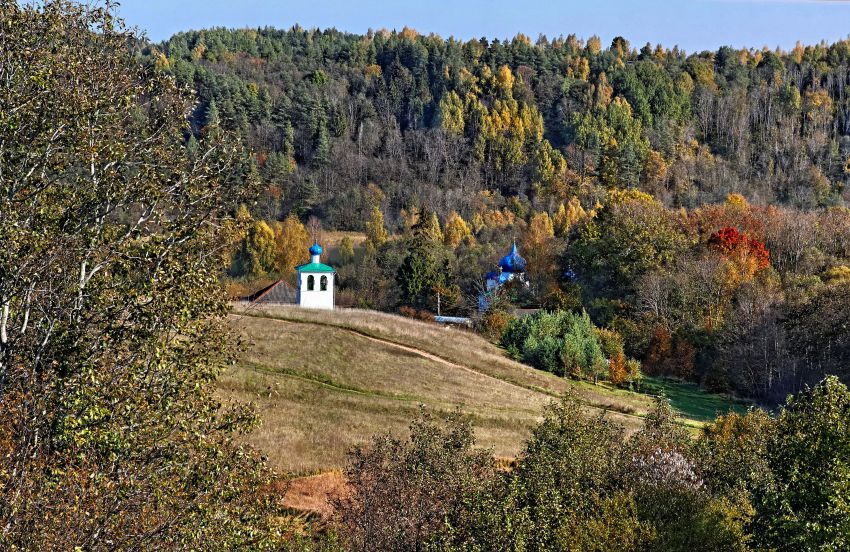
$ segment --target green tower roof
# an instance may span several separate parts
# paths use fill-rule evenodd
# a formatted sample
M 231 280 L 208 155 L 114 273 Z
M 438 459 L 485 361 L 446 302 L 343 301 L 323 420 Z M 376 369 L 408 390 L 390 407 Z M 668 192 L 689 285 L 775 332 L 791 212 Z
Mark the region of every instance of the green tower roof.
M 329 273 L 335 273 L 335 270 L 331 267 L 325 264 L 321 263 L 306 263 L 308 264 L 303 264 L 296 267 L 296 270 L 300 272 L 306 272 Z

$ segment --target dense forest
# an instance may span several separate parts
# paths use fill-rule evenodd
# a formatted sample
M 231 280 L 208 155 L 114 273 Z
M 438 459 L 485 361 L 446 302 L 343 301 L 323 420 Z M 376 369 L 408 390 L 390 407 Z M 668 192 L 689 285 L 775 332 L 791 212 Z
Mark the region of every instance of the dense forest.
M 295 28 L 288 30 L 210 30 L 182 33 L 143 51 L 149 63 L 196 91 L 199 99 L 191 118 L 195 138 L 219 126 L 242 136 L 255 153 L 253 174 L 262 186 L 261 198 L 241 215 L 256 221 L 233 258 L 230 275 L 291 274 L 292 246 L 309 240 L 299 223 L 311 218 L 329 229 L 366 231 L 370 240 L 358 251 L 345 242 L 339 259 L 342 303 L 391 310 L 401 307 L 435 310 L 435 291 L 441 292 L 444 312 L 474 313 L 482 278 L 516 238 L 528 262 L 531 289 L 512 294 L 513 304 L 588 311 L 596 325 L 621 334 L 628 355 L 643 361 L 644 372 L 696 380 L 709 387 L 773 402 L 830 372 L 845 375 L 842 363 L 850 346 L 845 299 L 850 282 L 850 212 L 844 207 L 850 159 L 850 41 L 797 47 L 792 52 L 724 49 L 693 54 L 648 44 L 638 50 L 619 37 L 606 50 L 598 39 L 558 38 L 459 41 L 409 30 L 356 34 Z M 510 318 L 494 316 L 496 338 Z
M 192 119 L 198 130 L 215 121 L 244 135 L 257 153 L 258 165 L 270 198 L 262 214 L 274 219 L 292 211 L 315 214 L 333 229 L 362 229 L 370 208 L 370 182 L 383 192 L 382 204 L 392 224 L 398 223 L 400 211 L 418 202 L 445 216 L 454 209 L 466 218 L 474 215 L 483 190 L 528 201 L 537 209 L 551 208 L 574 195 L 590 206 L 610 187 L 637 187 L 673 207 L 691 208 L 722 200 L 730 193 L 740 193 L 756 203 L 812 208 L 841 204 L 850 149 L 847 82 L 850 42 L 796 48 L 791 52 L 730 49 L 694 54 L 647 45 L 638 50 L 619 37 L 605 50 L 598 39 L 556 38 L 460 41 L 420 35 L 411 29 L 362 35 L 295 28 L 286 32 L 269 29 L 231 31 L 218 29 L 178 34 L 150 52 L 159 64 L 198 92 L 200 103 Z

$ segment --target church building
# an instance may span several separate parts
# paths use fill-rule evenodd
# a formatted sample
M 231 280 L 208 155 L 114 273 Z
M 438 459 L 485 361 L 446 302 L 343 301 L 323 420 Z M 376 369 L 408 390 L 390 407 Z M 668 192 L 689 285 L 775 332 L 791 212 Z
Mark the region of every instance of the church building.
M 490 296 L 506 283 L 514 281 L 519 282 L 528 287 L 525 274 L 526 268 L 526 260 L 519 255 L 516 242 L 514 242 L 510 252 L 499 261 L 498 270 L 489 272 L 485 276 L 485 283 L 484 290 L 479 296 L 479 310 L 484 311 L 490 306 Z
M 320 309 L 334 309 L 334 287 L 335 269 L 319 261 L 324 249 L 316 242 L 309 248 L 310 262 L 296 267 L 297 275 L 297 304 L 302 307 Z

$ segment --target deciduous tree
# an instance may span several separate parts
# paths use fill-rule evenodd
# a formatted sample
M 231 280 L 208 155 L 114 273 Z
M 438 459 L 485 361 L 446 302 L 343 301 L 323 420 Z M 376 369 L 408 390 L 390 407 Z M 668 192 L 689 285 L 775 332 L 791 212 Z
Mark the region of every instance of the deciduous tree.
M 27 4 L 1 0 L 0 5 L 0 249 L 0 548 L 14 550 L 85 549 L 89 550 L 273 548 L 279 545 L 271 511 L 263 508 L 257 486 L 267 481 L 258 458 L 236 438 L 252 426 L 253 416 L 238 405 L 223 406 L 214 394 L 216 377 L 234 358 L 225 318 L 228 309 L 220 284 L 220 225 L 246 195 L 244 152 L 220 132 L 198 139 L 194 156 L 187 152 L 188 117 L 195 100 L 154 67 L 141 66 L 134 49 L 141 39 L 125 29 L 109 8 L 58 1 Z

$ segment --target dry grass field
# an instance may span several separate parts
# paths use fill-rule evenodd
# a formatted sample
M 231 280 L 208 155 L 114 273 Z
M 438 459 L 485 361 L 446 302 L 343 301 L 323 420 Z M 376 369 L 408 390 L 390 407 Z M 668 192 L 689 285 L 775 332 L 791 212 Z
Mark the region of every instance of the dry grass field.
M 344 231 L 327 231 L 322 233 L 321 239 L 323 247 L 329 250 L 333 248 L 337 248 L 344 237 L 348 237 L 352 242 L 352 244 L 356 247 L 362 244 L 366 239 L 366 234 L 362 232 Z
M 389 431 L 403 436 L 410 421 L 421 408 L 436 412 L 447 412 L 459 408 L 473 419 L 479 445 L 492 448 L 497 456 L 515 456 L 544 407 L 572 385 L 590 410 L 611 418 L 631 429 L 637 427 L 653 400 L 645 395 L 568 381 L 509 360 L 501 350 L 475 334 L 379 312 L 356 310 L 317 311 L 288 307 L 235 306 L 230 322 L 248 346 L 239 363 L 219 380 L 221 396 L 254 403 L 264 423 L 249 439 L 265 453 L 276 468 L 289 473 L 314 473 L 343 466 L 346 452 L 355 444 L 367 442 L 374 434 Z

